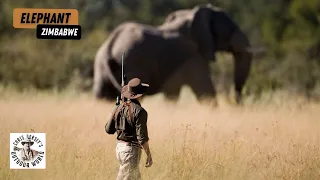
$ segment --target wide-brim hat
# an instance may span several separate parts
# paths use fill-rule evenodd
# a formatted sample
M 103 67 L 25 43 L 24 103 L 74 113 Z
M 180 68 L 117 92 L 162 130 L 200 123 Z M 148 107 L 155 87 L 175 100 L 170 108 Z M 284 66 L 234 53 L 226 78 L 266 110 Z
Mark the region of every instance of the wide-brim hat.
M 32 145 L 35 143 L 29 139 L 27 140 L 25 140 L 20 143 L 23 145 L 26 143 L 30 143 L 32 147 Z
M 149 87 L 149 84 L 145 83 L 142 83 L 140 79 L 138 78 L 134 78 L 130 80 L 127 85 L 125 85 L 122 89 L 122 93 L 125 98 L 130 99 L 136 99 L 142 96 L 146 91 Z

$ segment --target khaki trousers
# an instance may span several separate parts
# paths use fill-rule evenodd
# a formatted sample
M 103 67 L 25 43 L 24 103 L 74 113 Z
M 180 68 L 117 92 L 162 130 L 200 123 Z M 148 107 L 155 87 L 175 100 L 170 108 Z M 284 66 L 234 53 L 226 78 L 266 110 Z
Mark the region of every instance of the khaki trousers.
M 139 166 L 141 155 L 141 148 L 136 147 L 132 146 L 128 146 L 128 145 L 122 142 L 118 142 L 116 148 L 116 153 L 117 161 L 118 159 L 120 165 L 119 170 L 117 177 L 117 180 L 137 180 L 141 179 L 141 175 L 140 173 Z

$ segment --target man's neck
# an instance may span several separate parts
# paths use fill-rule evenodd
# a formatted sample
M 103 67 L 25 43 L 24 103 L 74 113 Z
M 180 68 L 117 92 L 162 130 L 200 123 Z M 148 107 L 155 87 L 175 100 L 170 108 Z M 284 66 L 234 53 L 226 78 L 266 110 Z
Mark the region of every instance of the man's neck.
M 141 106 L 140 102 L 136 99 L 133 99 L 131 100 L 130 101 Z

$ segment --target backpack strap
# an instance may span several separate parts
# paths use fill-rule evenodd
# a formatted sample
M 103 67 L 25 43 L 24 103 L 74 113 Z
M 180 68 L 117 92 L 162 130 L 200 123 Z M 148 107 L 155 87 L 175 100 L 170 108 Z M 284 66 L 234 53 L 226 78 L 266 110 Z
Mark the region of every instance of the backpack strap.
M 129 112 L 129 117 L 130 121 L 133 121 L 134 119 L 132 111 L 131 102 L 129 102 L 127 106 L 128 106 Z
M 124 103 L 121 103 L 120 106 L 118 106 L 116 111 L 114 115 L 114 119 L 116 120 L 118 116 L 124 105 Z

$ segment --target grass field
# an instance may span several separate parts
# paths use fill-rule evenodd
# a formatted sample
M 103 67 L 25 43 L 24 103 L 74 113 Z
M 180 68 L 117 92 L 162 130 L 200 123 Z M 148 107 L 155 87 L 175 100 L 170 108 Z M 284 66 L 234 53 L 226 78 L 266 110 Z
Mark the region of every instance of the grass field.
M 149 111 L 149 125 L 150 144 L 155 165 L 148 169 L 144 168 L 145 153 L 142 158 L 141 169 L 143 179 L 150 180 L 174 180 L 187 179 L 193 180 L 230 179 L 235 180 L 290 179 L 303 179 L 307 180 L 320 179 L 320 105 L 296 100 L 292 97 L 285 100 L 278 100 L 271 104 L 247 105 L 241 108 L 223 103 L 215 110 L 195 104 L 192 98 L 187 100 L 181 100 L 175 108 L 172 104 L 165 104 L 160 97 L 146 98 L 142 105 Z M 114 105 L 96 101 L 86 95 L 69 97 L 61 95 L 14 95 L 2 93 L 0 100 L 0 141 L 2 145 L 0 149 L 0 180 L 17 179 L 29 180 L 37 179 L 52 180 L 75 179 L 79 180 L 86 179 L 115 179 L 117 174 L 118 166 L 115 155 L 115 136 L 109 136 L 104 131 L 104 126 Z M 47 168 L 43 170 L 9 170 L 9 132 L 43 132 L 47 133 Z

